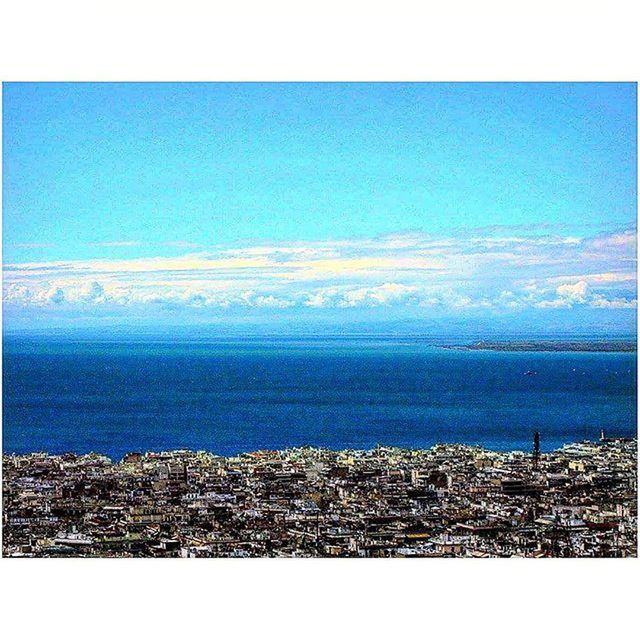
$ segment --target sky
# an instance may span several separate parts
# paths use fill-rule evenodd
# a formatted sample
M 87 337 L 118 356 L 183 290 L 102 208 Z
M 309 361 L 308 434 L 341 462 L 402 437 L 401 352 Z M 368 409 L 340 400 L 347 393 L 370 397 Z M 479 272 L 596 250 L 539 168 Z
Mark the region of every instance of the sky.
M 370 84 L 4 83 L 3 92 L 3 331 L 89 328 L 197 326 L 313 330 L 317 327 L 364 330 L 475 331 L 636 333 L 636 85 L 632 83 L 495 84 L 485 83 Z

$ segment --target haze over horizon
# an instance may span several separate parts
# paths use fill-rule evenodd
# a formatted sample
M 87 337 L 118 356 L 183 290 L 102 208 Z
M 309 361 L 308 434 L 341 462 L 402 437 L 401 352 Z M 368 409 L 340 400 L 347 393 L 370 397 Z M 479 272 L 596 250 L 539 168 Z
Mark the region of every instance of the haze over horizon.
M 635 335 L 637 298 L 636 271 L 636 85 L 631 83 L 281 84 L 121 84 L 5 83 L 3 87 L 4 152 L 3 253 L 3 332 L 106 329 L 168 330 L 172 327 L 285 332 L 351 330 L 481 335 L 572 334 Z

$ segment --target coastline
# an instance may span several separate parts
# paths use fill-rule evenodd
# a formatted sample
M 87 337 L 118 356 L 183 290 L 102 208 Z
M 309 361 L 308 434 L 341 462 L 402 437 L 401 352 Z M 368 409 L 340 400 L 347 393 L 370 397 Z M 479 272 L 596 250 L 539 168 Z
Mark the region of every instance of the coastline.
M 307 447 L 255 452 L 225 457 L 202 451 L 181 450 L 153 453 L 130 453 L 117 463 L 100 454 L 50 454 L 3 455 L 4 504 L 3 555 L 14 557 L 84 556 L 113 557 L 632 557 L 637 555 L 637 439 L 603 438 L 600 442 L 580 441 L 549 453 L 533 452 L 499 452 L 473 446 L 440 444 L 427 449 L 378 448 L 367 450 L 332 450 Z
M 568 341 L 564 340 L 547 340 L 533 341 L 529 340 L 507 341 L 485 341 L 481 340 L 472 344 L 460 345 L 445 345 L 443 348 L 464 351 L 524 352 L 539 353 L 547 353 L 551 352 L 566 353 L 637 353 L 637 342 L 628 340 L 603 340 L 599 341 L 585 340 Z
M 162 450 L 132 451 L 125 454 L 122 458 L 118 459 L 96 450 L 84 452 L 68 451 L 57 453 L 42 450 L 19 453 L 15 452 L 2 452 L 3 460 L 13 458 L 31 458 L 35 457 L 60 459 L 89 458 L 100 458 L 113 465 L 122 464 L 127 456 L 138 456 L 151 459 L 179 456 L 204 455 L 219 459 L 236 459 L 246 457 L 284 456 L 298 452 L 313 452 L 340 455 L 372 455 L 379 451 L 399 452 L 409 454 L 413 453 L 418 454 L 443 449 L 503 455 L 531 455 L 530 451 L 516 448 L 504 449 L 460 442 L 439 442 L 427 447 L 408 447 L 388 445 L 380 445 L 368 448 L 355 448 L 349 447 L 337 448 L 317 446 L 310 444 L 281 448 L 247 450 L 228 455 L 220 454 L 212 450 L 204 449 L 180 448 Z M 637 443 L 637 437 L 615 436 L 593 440 L 587 439 L 566 443 L 560 447 L 547 451 L 540 450 L 541 456 L 559 453 L 564 449 L 580 446 L 596 446 L 606 443 Z

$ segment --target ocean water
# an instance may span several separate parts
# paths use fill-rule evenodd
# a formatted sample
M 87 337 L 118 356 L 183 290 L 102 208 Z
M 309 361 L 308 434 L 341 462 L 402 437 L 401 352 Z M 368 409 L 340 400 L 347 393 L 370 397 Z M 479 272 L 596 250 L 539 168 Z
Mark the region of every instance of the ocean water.
M 380 445 L 420 448 L 443 442 L 469 443 L 499 450 L 530 449 L 534 430 L 540 431 L 542 450 L 552 450 L 567 442 L 598 438 L 602 428 L 610 435 L 636 436 L 636 353 L 515 353 L 448 350 L 417 339 L 230 339 L 207 342 L 133 341 L 104 342 L 5 338 L 3 364 L 3 448 L 5 453 L 43 451 L 53 453 L 98 451 L 118 460 L 128 451 L 152 451 L 184 448 L 209 450 L 224 455 L 247 451 L 309 445 L 333 448 L 369 448 Z

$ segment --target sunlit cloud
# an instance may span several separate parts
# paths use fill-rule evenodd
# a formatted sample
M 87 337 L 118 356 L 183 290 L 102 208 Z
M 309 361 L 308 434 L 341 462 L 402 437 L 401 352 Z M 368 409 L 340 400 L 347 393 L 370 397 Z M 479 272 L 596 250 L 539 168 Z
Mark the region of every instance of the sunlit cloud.
M 627 272 L 598 273 L 590 274 L 580 274 L 568 276 L 557 276 L 547 279 L 548 282 L 575 282 L 581 280 L 591 283 L 635 283 L 636 279 L 636 272 Z
M 92 307 L 110 309 L 133 306 L 229 309 L 235 307 L 261 309 L 275 313 L 296 309 L 360 309 L 389 307 L 461 312 L 469 310 L 514 313 L 530 309 L 572 309 L 578 307 L 615 310 L 632 309 L 636 307 L 635 234 L 632 230 L 587 238 L 570 235 L 528 235 L 512 234 L 435 237 L 417 232 L 372 238 L 327 240 L 318 242 L 253 244 L 166 256 L 20 262 L 4 265 L 4 301 L 8 306 L 64 309 Z M 174 247 L 191 248 L 174 242 Z

